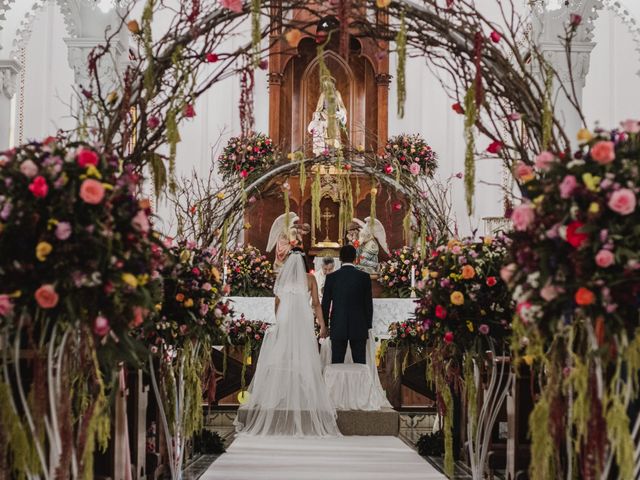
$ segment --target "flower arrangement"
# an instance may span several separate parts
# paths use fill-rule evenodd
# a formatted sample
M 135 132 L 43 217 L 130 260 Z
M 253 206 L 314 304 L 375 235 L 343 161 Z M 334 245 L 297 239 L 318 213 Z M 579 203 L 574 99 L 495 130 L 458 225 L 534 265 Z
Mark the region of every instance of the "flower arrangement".
M 0 154 L 0 252 L 0 323 L 7 321 L 12 312 L 68 323 L 78 322 L 90 329 L 101 347 L 126 347 L 120 341 L 130 329 L 140 326 L 154 309 L 160 294 L 158 282 L 162 245 L 151 231 L 149 202 L 136 200 L 135 194 L 139 180 L 137 175 L 128 170 L 121 174 L 118 159 L 92 145 L 77 143 L 67 144 L 55 138 L 49 138 L 40 143 L 34 142 Z
M 415 319 L 409 319 L 404 321 L 391 323 L 388 328 L 389 337 L 386 345 L 398 348 L 416 346 L 423 346 L 425 341 L 425 332 L 423 323 Z
M 49 137 L 43 141 L 26 144 L 0 154 L 0 327 L 0 339 L 5 355 L 0 361 L 0 415 L 7 428 L 2 454 L 10 459 L 12 472 L 18 477 L 93 476 L 93 454 L 96 447 L 106 449 L 110 433 L 110 412 L 107 389 L 118 363 L 125 360 L 139 367 L 138 346 L 129 334 L 146 321 L 161 297 L 159 274 L 163 247 L 151 230 L 149 202 L 136 199 L 140 178 L 127 167 L 122 170 L 119 159 L 95 145 L 69 142 L 64 139 Z M 9 362 L 27 349 L 34 353 L 28 362 Z
M 225 328 L 229 343 L 235 346 L 243 346 L 250 345 L 249 349 L 252 350 L 260 346 L 264 338 L 266 331 L 270 324 L 265 322 L 248 320 L 242 314 L 240 318 L 228 320 L 225 324 Z
M 430 349 L 442 350 L 445 357 L 458 357 L 469 352 L 480 354 L 493 344 L 501 350 L 500 343 L 506 339 L 513 312 L 511 296 L 508 287 L 500 277 L 500 270 L 507 252 L 507 240 L 502 237 L 497 238 L 485 237 L 482 242 L 476 242 L 470 239 L 449 241 L 447 245 L 439 246 L 425 265 L 425 277 L 421 294 L 416 310 L 416 320 L 422 323 L 425 333 L 425 341 Z
M 219 170 L 225 180 L 241 178 L 245 179 L 260 171 L 274 163 L 275 159 L 275 152 L 272 140 L 267 136 L 261 133 L 254 133 L 244 138 L 238 137 L 232 137 L 228 142 L 218 159 L 219 165 Z
M 226 257 L 226 282 L 229 286 L 231 296 L 268 296 L 272 294 L 275 278 L 275 274 L 271 262 L 255 247 L 248 245 L 229 252 Z
M 422 176 L 432 178 L 437 168 L 437 154 L 419 134 L 401 134 L 389 139 L 385 147 L 383 157 L 385 164 L 384 169 L 387 174 L 391 174 L 397 169 L 407 172 L 413 177 Z
M 199 248 L 189 242 L 183 242 L 170 248 L 167 255 L 166 265 L 162 272 L 164 280 L 164 299 L 154 323 L 145 337 L 150 346 L 152 353 L 164 352 L 168 348 L 183 348 L 184 342 L 195 340 L 209 345 L 216 344 L 224 344 L 224 335 L 223 322 L 233 314 L 228 304 L 220 301 L 222 294 L 222 281 L 221 274 L 216 264 L 214 251 Z
M 405 246 L 400 249 L 392 251 L 390 257 L 387 261 L 381 262 L 379 266 L 379 275 L 377 280 L 382 286 L 385 296 L 403 298 L 410 298 L 412 291 L 412 280 L 420 277 L 423 266 L 423 262 L 419 250 L 412 248 L 414 247 Z
M 513 223 L 511 263 L 503 269 L 503 278 L 512 284 L 517 312 L 514 323 L 513 351 L 529 364 L 540 365 L 546 379 L 530 420 L 532 428 L 532 478 L 555 477 L 564 467 L 544 452 L 563 447 L 560 438 L 550 434 L 565 428 L 578 434 L 572 447 L 583 476 L 602 476 L 602 466 L 615 454 L 620 478 L 633 478 L 634 458 L 622 454 L 625 448 L 633 449 L 634 444 L 630 432 L 637 428 L 640 420 L 631 425 L 625 412 L 629 401 L 639 397 L 637 375 L 619 375 L 620 371 L 637 372 L 640 367 L 640 332 L 638 328 L 638 301 L 640 290 L 640 212 L 637 207 L 637 196 L 640 189 L 640 122 L 631 120 L 622 124 L 622 128 L 612 131 L 598 130 L 593 133 L 583 129 L 579 134 L 580 147 L 574 154 L 543 152 L 535 158 L 535 166 L 518 165 L 515 170 L 527 199 L 515 208 L 511 217 Z M 548 414 L 551 408 L 568 409 L 569 394 L 579 402 L 571 406 L 576 413 L 566 420 Z

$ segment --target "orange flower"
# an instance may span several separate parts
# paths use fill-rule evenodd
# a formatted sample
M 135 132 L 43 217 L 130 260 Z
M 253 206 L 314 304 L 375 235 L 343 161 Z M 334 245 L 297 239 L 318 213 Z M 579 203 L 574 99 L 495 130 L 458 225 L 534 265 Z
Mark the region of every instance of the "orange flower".
M 590 290 L 584 287 L 580 287 L 575 294 L 575 300 L 578 305 L 583 306 L 587 306 L 593 304 L 595 301 L 595 294 Z
M 468 265 L 464 265 L 462 269 L 462 278 L 468 280 L 468 279 L 472 279 L 475 275 L 475 270 L 472 266 Z
M 181 302 L 185 301 L 184 300 L 184 294 L 180 293 L 178 293 L 175 298 L 176 298 L 176 301 Z

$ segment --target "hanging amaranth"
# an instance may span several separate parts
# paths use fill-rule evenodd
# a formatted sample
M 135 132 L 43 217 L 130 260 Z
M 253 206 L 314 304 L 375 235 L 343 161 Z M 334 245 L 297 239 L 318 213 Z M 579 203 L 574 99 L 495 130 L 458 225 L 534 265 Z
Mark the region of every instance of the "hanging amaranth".
M 260 21 L 261 0 L 251 0 L 251 11 L 252 33 L 252 57 L 253 65 L 256 69 L 259 66 L 261 53 L 260 48 L 261 39 L 262 35 Z
M 397 54 L 398 56 L 396 73 L 397 79 L 397 113 L 399 118 L 404 118 L 404 108 L 406 97 L 405 69 L 406 63 L 406 56 L 407 34 L 405 19 L 405 14 L 404 10 L 401 12 L 400 27 L 396 36 Z
M 374 224 L 376 217 L 376 204 L 378 189 L 375 180 L 372 180 L 372 185 L 370 191 L 370 224 L 372 228 Z
M 412 206 L 411 204 L 410 204 L 405 215 L 403 219 L 403 237 L 405 245 L 410 246 L 412 242 L 411 233 Z
M 475 185 L 475 160 L 474 156 L 475 150 L 475 145 L 474 128 L 477 117 L 477 111 L 475 87 L 471 86 L 467 92 L 465 99 L 465 113 L 464 134 L 466 143 L 465 160 L 464 164 L 465 168 L 464 176 L 465 186 L 465 194 L 467 209 L 470 216 L 473 212 L 473 201 Z
M 312 184 L 311 191 L 311 199 L 312 209 L 311 214 L 312 232 L 315 232 L 315 229 L 321 225 L 321 212 L 320 208 L 321 192 L 320 167 L 321 166 L 317 166 L 314 180 Z
M 553 124 L 553 116 L 551 99 L 553 84 L 553 69 L 549 64 L 545 64 L 545 89 L 543 101 L 542 122 L 542 150 L 544 151 L 548 150 L 551 140 Z

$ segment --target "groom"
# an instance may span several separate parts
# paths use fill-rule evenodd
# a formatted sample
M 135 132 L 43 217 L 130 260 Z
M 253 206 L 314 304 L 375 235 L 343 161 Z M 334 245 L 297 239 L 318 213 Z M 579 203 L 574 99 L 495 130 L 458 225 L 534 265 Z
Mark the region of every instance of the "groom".
M 330 320 L 330 334 L 332 349 L 332 363 L 343 363 L 348 342 L 350 346 L 354 363 L 366 364 L 366 344 L 368 336 L 368 330 L 372 328 L 373 306 L 371 283 L 371 279 L 369 275 L 355 268 L 356 250 L 351 244 L 341 247 L 340 254 L 341 268 L 336 272 L 329 274 L 326 278 L 322 300 L 322 307 L 324 318 Z

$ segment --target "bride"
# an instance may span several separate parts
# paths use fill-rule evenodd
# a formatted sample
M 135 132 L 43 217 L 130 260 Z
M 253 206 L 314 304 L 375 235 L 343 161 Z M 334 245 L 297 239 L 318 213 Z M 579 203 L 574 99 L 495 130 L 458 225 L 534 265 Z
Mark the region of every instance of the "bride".
M 314 330 L 314 312 L 320 327 L 320 337 L 326 338 L 327 330 L 318 298 L 318 290 L 314 276 L 308 273 L 304 253 L 300 247 L 294 247 L 290 252 L 275 283 L 274 291 L 275 295 L 276 323 L 267 330 L 260 353 L 254 377 L 248 389 L 248 402 L 239 408 L 237 417 L 234 423 L 238 432 L 254 435 L 311 436 L 331 436 L 340 435 L 336 422 L 336 413 L 323 380 L 321 362 Z

